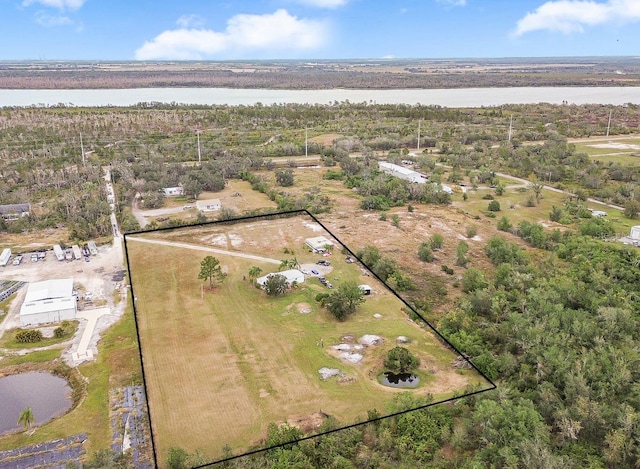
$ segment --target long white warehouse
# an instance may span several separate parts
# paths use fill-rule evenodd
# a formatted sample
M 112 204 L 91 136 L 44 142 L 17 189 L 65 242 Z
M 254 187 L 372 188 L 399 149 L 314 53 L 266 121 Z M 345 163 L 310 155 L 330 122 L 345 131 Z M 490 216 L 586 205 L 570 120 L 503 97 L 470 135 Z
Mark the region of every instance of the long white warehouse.
M 75 319 L 77 310 L 76 298 L 73 294 L 73 279 L 70 278 L 66 279 L 59 279 L 30 283 L 22 306 L 20 312 L 20 320 L 22 326 L 34 325 L 60 322 L 64 320 L 70 320 Z
M 393 176 L 396 177 L 407 180 L 413 183 L 421 184 L 425 184 L 428 180 L 427 176 L 420 173 L 398 165 L 392 163 L 384 162 L 379 162 L 379 167 L 380 171 L 384 172 Z

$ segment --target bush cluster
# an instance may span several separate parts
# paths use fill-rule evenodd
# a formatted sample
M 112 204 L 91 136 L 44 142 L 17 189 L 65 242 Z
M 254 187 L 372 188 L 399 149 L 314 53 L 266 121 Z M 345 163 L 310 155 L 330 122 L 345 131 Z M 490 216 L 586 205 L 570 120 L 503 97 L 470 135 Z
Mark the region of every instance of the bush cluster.
M 41 341 L 43 338 L 42 332 L 39 330 L 25 330 L 19 329 L 15 335 L 15 340 L 19 343 L 35 343 Z

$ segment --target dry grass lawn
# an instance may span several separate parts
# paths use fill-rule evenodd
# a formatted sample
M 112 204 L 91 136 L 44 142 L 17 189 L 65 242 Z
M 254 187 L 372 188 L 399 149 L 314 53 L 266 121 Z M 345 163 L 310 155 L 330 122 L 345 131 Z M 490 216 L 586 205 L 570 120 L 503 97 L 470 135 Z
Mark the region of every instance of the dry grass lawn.
M 229 254 L 215 253 L 229 275 L 222 285 L 210 290 L 197 278 L 200 262 L 207 253 L 184 248 L 127 241 L 152 426 L 159 460 L 164 461 L 170 446 L 179 446 L 191 452 L 200 449 L 209 461 L 221 457 L 223 445 L 228 444 L 237 455 L 262 441 L 270 422 L 299 421 L 321 410 L 347 425 L 374 407 L 384 413 L 387 403 L 398 390 L 381 386 L 375 377 L 382 371 L 383 354 L 394 346 L 396 337 L 403 334 L 413 340 L 406 346 L 421 359 L 422 386 L 411 392 L 423 395 L 429 393 L 438 400 L 463 391 L 467 385 L 487 385 L 475 371 L 457 371 L 450 365 L 456 356 L 430 334 L 408 320 L 398 299 L 370 277 L 364 277 L 357 264 L 347 264 L 337 251 L 331 258 L 333 271 L 325 276 L 335 285 L 347 278 L 370 284 L 375 292 L 346 322 L 338 322 L 316 304 L 315 295 L 328 290 L 310 275 L 302 286 L 280 298 L 271 298 L 242 279 L 253 265 L 261 267 L 264 273 L 277 270 L 277 265 L 234 256 L 233 253 L 247 253 L 278 260 L 293 257 L 283 253 L 283 248 L 293 249 L 299 263 L 314 263 L 318 256 L 303 250 L 304 238 L 323 234 L 308 216 L 284 219 L 207 226 L 146 234 L 147 238 L 160 238 L 228 250 Z M 331 348 L 348 335 L 358 338 L 366 333 L 384 337 L 385 344 L 366 348 L 361 364 L 351 364 L 341 360 Z M 344 379 L 321 380 L 318 371 L 323 366 L 340 369 L 345 375 Z

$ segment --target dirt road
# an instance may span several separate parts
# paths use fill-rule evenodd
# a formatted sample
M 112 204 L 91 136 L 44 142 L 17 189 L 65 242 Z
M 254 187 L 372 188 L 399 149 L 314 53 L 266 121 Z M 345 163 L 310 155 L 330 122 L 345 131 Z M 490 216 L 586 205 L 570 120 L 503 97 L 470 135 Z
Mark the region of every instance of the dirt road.
M 221 254 L 265 262 L 279 265 L 281 264 L 281 260 L 263 257 L 255 255 L 221 249 L 198 245 L 176 242 L 128 236 L 126 241 L 132 241 L 169 246 Z

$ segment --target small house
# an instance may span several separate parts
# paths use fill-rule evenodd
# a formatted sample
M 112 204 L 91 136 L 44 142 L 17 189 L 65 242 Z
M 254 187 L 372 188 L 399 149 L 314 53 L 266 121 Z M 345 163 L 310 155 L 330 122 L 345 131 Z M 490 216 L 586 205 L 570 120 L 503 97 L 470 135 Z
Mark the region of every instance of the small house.
M 0 205 L 0 216 L 6 221 L 10 221 L 17 220 L 22 217 L 29 216 L 31 211 L 31 205 L 28 203 L 19 203 L 21 204 L 16 204 Z
M 285 277 L 288 285 L 290 286 L 295 283 L 300 284 L 304 283 L 305 279 L 304 274 L 299 270 L 295 269 L 285 270 L 285 271 L 270 273 L 262 277 L 257 278 L 256 283 L 263 288 L 269 278 L 274 275 L 281 275 Z
M 358 286 L 358 288 L 362 291 L 365 296 L 371 295 L 372 290 L 370 286 L 365 284 L 363 284 Z
M 209 199 L 207 200 L 200 200 L 196 201 L 196 208 L 200 211 L 206 212 L 209 211 L 217 211 L 221 209 L 221 203 L 219 199 Z
M 184 191 L 182 186 L 176 186 L 174 187 L 167 187 L 162 189 L 162 191 L 165 197 L 180 196 L 184 195 Z

